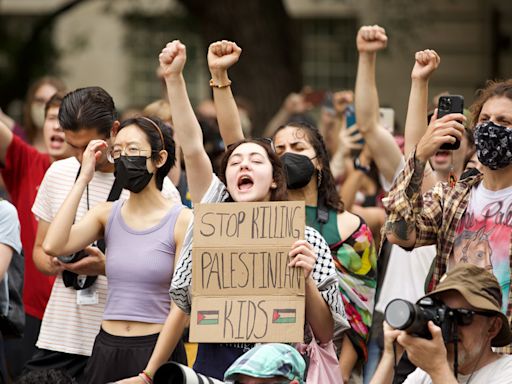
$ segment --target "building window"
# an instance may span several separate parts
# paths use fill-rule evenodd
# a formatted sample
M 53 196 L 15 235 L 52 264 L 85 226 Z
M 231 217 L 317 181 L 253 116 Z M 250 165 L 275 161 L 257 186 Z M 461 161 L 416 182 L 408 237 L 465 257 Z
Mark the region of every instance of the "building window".
M 142 16 L 138 14 L 125 15 L 125 37 L 124 44 L 130 55 L 128 83 L 126 88 L 134 105 L 143 106 L 163 96 L 161 83 L 157 80 L 156 71 L 159 65 L 158 55 L 165 44 L 175 38 L 179 38 L 187 47 L 187 61 L 184 71 L 187 87 L 192 104 L 195 105 L 202 100 L 210 97 L 209 79 L 207 71 L 206 54 L 200 37 L 192 30 L 189 19 L 176 17 Z
M 302 36 L 302 68 L 303 84 L 310 86 L 314 89 L 331 90 L 354 89 L 357 64 L 357 52 L 355 41 L 357 30 L 356 20 L 351 18 L 335 19 L 328 18 L 310 19 L 306 18 L 298 20 Z

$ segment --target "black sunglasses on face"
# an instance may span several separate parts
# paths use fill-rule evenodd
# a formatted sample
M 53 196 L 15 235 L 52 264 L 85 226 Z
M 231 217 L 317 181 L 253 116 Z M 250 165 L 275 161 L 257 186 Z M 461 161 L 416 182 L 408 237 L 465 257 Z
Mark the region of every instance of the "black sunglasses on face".
M 493 317 L 497 316 L 496 312 L 475 310 L 463 308 L 459 308 L 457 309 L 451 309 L 454 313 L 456 321 L 457 321 L 457 325 L 462 326 L 467 326 L 471 324 L 475 315 L 479 315 L 487 317 Z

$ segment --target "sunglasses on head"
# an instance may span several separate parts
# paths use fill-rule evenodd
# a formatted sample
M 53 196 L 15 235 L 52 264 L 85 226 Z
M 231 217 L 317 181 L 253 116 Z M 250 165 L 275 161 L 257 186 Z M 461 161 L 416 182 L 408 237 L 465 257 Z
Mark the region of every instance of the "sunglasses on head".
M 453 311 L 457 325 L 462 326 L 466 326 L 470 325 L 473 321 L 474 316 L 477 315 L 488 317 L 495 317 L 496 313 L 495 312 L 475 310 L 463 308 L 456 309 L 450 309 Z

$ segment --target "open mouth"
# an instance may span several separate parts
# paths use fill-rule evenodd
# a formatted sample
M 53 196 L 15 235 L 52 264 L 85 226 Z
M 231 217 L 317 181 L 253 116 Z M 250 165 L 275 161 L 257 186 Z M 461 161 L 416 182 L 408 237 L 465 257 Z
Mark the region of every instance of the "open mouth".
M 435 158 L 436 160 L 441 161 L 445 161 L 449 159 L 451 154 L 451 151 L 442 150 L 437 152 L 436 151 Z
M 238 178 L 237 186 L 240 191 L 242 191 L 249 190 L 254 184 L 254 183 L 251 177 L 247 175 L 243 175 Z
M 56 149 L 61 148 L 65 141 L 63 137 L 58 135 L 52 135 L 50 138 L 50 144 L 51 148 Z

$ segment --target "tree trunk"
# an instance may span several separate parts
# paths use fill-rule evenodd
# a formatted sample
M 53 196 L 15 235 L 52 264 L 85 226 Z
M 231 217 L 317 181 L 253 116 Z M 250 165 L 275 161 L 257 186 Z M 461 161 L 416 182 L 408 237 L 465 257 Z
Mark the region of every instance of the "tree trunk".
M 301 86 L 300 63 L 300 44 L 293 30 L 293 24 L 281 0 L 219 0 L 206 2 L 202 0 L 178 0 L 198 21 L 206 50 L 211 42 L 224 39 L 235 41 L 243 50 L 240 60 L 230 71 L 230 77 L 233 82 L 232 88 L 235 95 L 247 99 L 252 105 L 253 135 L 257 136 L 262 132 L 266 124 L 278 109 L 289 92 L 299 90 Z

